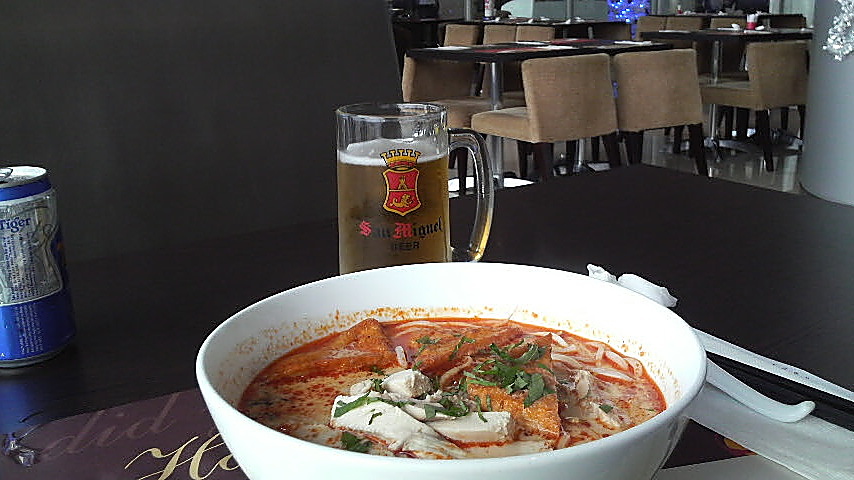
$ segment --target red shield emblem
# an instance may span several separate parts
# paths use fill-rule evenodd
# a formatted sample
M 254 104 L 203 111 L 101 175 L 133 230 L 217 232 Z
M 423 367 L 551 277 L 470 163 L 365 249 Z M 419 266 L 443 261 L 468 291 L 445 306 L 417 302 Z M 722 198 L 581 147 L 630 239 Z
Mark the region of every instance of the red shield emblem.
M 421 204 L 417 194 L 417 184 L 419 172 L 416 168 L 399 169 L 386 169 L 383 173 L 386 182 L 387 192 L 385 202 L 383 206 L 385 210 L 396 213 L 403 216 L 419 208 Z

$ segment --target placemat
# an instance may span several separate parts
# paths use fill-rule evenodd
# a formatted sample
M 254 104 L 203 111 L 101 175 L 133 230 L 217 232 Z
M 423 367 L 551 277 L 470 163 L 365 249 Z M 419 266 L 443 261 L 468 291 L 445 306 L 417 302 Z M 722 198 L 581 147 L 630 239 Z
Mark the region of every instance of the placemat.
M 176 480 L 193 479 L 222 480 L 247 480 L 221 439 L 205 406 L 198 388 L 65 418 L 41 425 L 28 432 L 19 432 L 15 440 L 20 449 L 0 458 L 0 479 L 51 480 L 61 479 L 138 480 Z M 687 426 L 682 439 L 668 461 L 666 467 L 689 465 L 753 454 L 747 450 L 698 424 L 691 422 Z M 28 467 L 16 463 L 14 456 L 34 452 L 34 464 Z

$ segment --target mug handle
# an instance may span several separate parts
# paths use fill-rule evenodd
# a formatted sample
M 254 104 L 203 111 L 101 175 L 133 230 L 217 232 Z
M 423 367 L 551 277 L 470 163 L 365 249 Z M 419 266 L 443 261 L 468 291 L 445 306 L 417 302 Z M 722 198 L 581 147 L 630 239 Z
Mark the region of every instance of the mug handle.
M 477 203 L 476 202 L 475 220 L 467 249 L 463 250 L 452 247 L 452 260 L 457 261 L 478 261 L 482 258 L 490 232 L 494 207 L 494 188 L 490 163 L 484 140 L 476 131 L 468 129 L 449 129 L 449 152 L 457 148 L 465 148 L 471 153 L 474 160 L 474 185 Z M 465 191 L 465 179 L 459 179 L 461 192 Z

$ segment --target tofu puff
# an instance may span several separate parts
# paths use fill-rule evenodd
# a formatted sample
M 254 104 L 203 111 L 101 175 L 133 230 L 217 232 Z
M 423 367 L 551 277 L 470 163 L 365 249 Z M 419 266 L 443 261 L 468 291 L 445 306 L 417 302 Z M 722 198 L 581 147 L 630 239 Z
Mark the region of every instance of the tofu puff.
M 623 356 L 606 345 L 559 331 L 504 320 L 441 318 L 382 323 L 369 318 L 350 328 L 302 346 L 282 356 L 260 372 L 245 391 L 238 408 L 253 419 L 295 437 L 332 447 L 374 454 L 444 459 L 507 456 L 564 448 L 613 434 L 649 419 L 665 408 L 664 397 L 637 360 Z

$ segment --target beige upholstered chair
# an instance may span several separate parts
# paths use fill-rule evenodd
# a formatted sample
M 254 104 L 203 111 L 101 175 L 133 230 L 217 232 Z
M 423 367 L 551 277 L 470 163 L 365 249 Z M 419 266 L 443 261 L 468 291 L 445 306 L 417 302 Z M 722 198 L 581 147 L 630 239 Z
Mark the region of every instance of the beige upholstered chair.
M 700 86 L 704 104 L 731 106 L 755 111 L 756 138 L 763 151 L 766 169 L 773 172 L 774 166 L 770 133 L 769 109 L 797 105 L 799 110 L 802 130 L 804 122 L 807 79 L 807 51 L 805 42 L 793 41 L 783 42 L 752 42 L 747 45 L 746 50 L 749 80 L 725 82 Z
M 528 25 L 518 25 L 516 29 L 516 41 L 550 41 L 555 39 L 555 28 L 550 26 Z
M 613 60 L 614 75 L 617 86 L 616 106 L 619 130 L 626 136 L 628 163 L 641 163 L 643 148 L 643 133 L 646 130 L 685 125 L 689 125 L 690 153 L 694 158 L 698 174 L 708 175 L 702 131 L 703 113 L 699 84 L 697 80 L 696 53 L 693 49 L 676 49 L 660 51 L 623 53 L 616 55 Z
M 481 32 L 481 28 L 479 25 L 459 24 L 449 24 L 445 26 L 445 33 L 443 43 L 446 46 L 466 46 L 475 45 L 480 42 Z
M 488 24 L 484 26 L 483 37 L 483 44 L 507 43 L 516 41 L 516 25 L 494 24 Z
M 686 16 L 670 16 L 666 17 L 665 29 L 672 30 L 683 30 L 688 31 L 701 30 L 703 23 L 703 17 L 699 16 Z M 678 49 L 687 48 L 694 48 L 694 42 L 687 40 L 671 40 L 667 42 L 672 44 L 674 48 Z
M 533 144 L 534 160 L 543 181 L 553 175 L 553 142 L 569 141 L 599 136 L 603 136 L 611 165 L 619 165 L 620 161 L 616 138 L 617 123 L 610 69 L 610 60 L 607 54 L 586 55 L 533 59 L 522 62 L 522 69 L 526 106 L 507 108 L 475 114 L 472 118 L 472 128 L 483 134 L 515 139 L 520 145 Z M 520 175 L 526 177 L 527 149 L 520 147 Z
M 661 16 L 647 16 L 640 16 L 637 21 L 635 35 L 635 40 L 643 40 L 640 33 L 650 31 L 657 31 L 666 29 L 666 21 L 667 17 Z
M 428 102 L 443 105 L 447 108 L 448 127 L 453 128 L 470 128 L 472 115 L 479 112 L 491 110 L 491 104 L 488 98 L 470 95 L 471 84 L 475 71 L 470 63 L 436 60 L 414 59 L 407 56 L 404 60 L 401 88 L 404 102 Z M 466 150 L 461 149 L 452 153 L 448 166 L 456 166 L 461 178 L 465 178 L 467 170 Z M 521 102 L 508 99 L 506 103 L 520 106 Z

